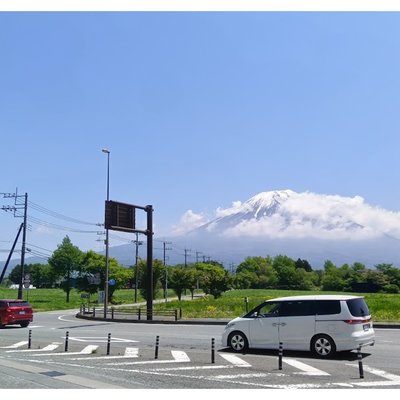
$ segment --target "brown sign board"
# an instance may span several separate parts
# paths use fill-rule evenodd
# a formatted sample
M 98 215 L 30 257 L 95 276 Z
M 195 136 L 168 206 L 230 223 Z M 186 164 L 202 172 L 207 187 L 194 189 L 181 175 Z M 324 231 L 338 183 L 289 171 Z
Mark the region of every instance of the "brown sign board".
M 105 206 L 105 229 L 128 232 L 135 232 L 135 206 L 129 204 L 112 201 L 106 201 Z

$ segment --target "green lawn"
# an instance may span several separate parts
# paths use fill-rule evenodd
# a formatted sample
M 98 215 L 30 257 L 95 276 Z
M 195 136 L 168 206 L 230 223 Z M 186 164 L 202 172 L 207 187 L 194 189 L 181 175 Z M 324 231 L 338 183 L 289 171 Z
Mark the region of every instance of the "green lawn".
M 304 294 L 335 294 L 331 292 L 322 292 L 318 291 L 312 292 L 276 290 L 234 290 L 226 292 L 221 298 L 215 300 L 212 296 L 208 296 L 188 301 L 170 301 L 166 303 L 154 304 L 154 309 L 177 309 L 182 308 L 183 318 L 217 318 L 230 319 L 245 313 L 247 306 L 249 310 L 265 300 L 276 297 Z M 24 290 L 24 298 L 30 302 L 36 312 L 40 311 L 61 310 L 79 308 L 83 301 L 79 293 L 75 290 L 71 291 L 69 304 L 66 300 L 66 293 L 60 289 L 34 289 L 32 290 Z M 375 293 L 373 294 L 364 294 L 374 320 L 378 322 L 400 322 L 400 294 L 385 294 Z M 132 304 L 134 300 L 134 289 L 125 289 L 116 291 L 113 299 L 116 304 Z M 0 298 L 17 298 L 18 290 L 0 288 Z M 96 306 L 97 297 L 92 294 L 90 306 Z M 138 302 L 146 302 L 144 300 L 138 291 Z M 168 298 L 174 297 L 173 291 L 169 291 Z M 158 291 L 158 297 L 162 299 L 162 291 Z M 249 303 L 244 302 L 246 297 Z

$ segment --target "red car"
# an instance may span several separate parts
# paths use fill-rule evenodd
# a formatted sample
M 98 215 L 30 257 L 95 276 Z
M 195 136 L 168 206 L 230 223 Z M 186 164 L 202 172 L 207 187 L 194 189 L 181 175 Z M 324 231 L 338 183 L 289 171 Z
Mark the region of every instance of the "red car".
M 2 328 L 6 325 L 13 325 L 18 324 L 22 327 L 28 327 L 29 323 L 33 321 L 33 311 L 31 305 L 27 301 L 21 300 L 0 299 L 0 328 Z

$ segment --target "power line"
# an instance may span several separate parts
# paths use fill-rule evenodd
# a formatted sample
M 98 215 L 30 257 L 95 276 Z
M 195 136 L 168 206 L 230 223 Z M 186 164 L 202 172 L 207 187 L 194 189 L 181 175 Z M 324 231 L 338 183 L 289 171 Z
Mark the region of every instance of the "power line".
M 95 230 L 82 230 L 64 226 L 52 223 L 39 219 L 39 218 L 28 215 L 28 220 L 31 222 L 47 227 L 59 230 L 62 230 L 77 233 L 96 233 L 99 231 Z
M 78 224 L 96 226 L 100 226 L 103 225 L 99 223 L 95 223 L 81 220 L 71 217 L 65 215 L 48 209 L 44 207 L 30 201 L 29 202 L 30 208 L 35 209 L 35 210 L 48 215 L 55 218 Z

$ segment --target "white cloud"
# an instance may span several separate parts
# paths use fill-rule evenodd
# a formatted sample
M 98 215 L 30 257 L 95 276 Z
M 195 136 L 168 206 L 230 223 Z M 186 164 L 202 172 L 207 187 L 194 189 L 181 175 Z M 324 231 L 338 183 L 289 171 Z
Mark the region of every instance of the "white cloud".
M 204 214 L 196 214 L 191 210 L 187 210 L 180 219 L 178 224 L 172 226 L 172 235 L 181 235 L 186 233 L 208 222 L 208 221 Z
M 229 208 L 224 209 L 220 207 L 218 207 L 215 213 L 216 218 L 220 218 L 235 214 L 237 213 L 242 206 L 242 202 L 240 201 L 235 201 L 231 204 L 233 205 Z

